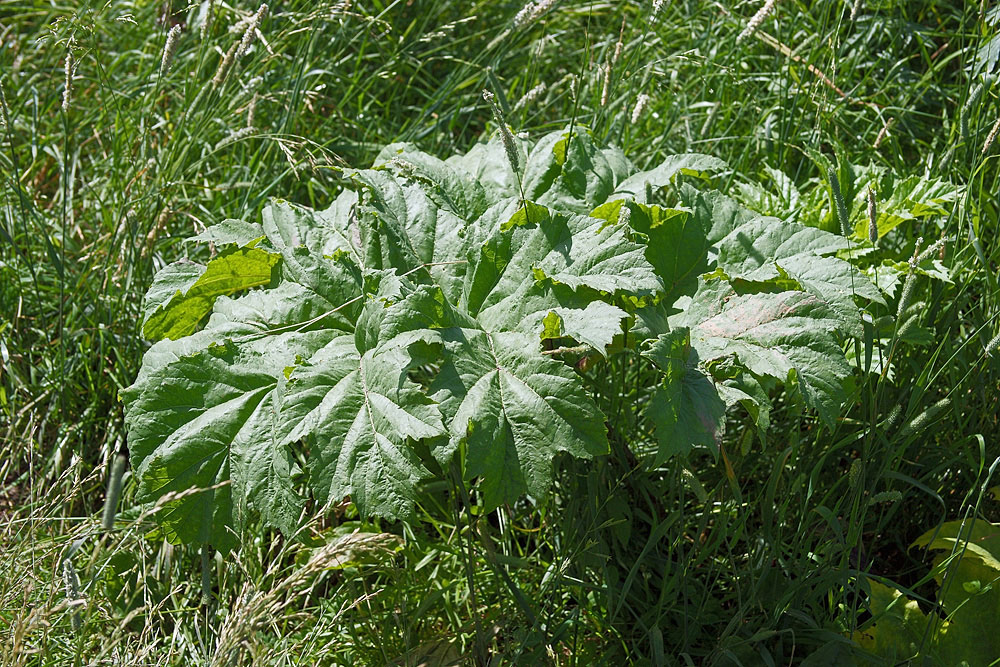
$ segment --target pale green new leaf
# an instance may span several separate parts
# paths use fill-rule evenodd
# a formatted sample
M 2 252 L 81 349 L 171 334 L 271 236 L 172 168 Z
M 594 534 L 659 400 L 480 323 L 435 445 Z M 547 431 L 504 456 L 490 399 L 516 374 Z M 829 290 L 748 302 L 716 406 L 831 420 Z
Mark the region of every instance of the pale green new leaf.
M 217 297 L 234 293 L 271 282 L 278 256 L 253 247 L 231 249 L 221 254 L 204 266 L 183 260 L 170 265 L 157 274 L 144 302 L 143 335 L 150 340 L 177 339 L 193 333 L 210 312 Z

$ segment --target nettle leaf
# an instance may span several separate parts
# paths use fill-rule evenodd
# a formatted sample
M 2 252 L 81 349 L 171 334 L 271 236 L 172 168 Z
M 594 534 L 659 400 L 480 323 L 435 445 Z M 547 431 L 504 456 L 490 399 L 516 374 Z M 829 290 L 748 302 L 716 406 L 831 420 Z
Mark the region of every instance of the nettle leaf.
M 257 518 L 291 533 L 309 497 L 324 505 L 350 498 L 363 516 L 411 517 L 424 483 L 443 470 L 458 470 L 487 510 L 529 495 L 540 499 L 552 485 L 554 460 L 564 454 L 584 458 L 609 452 L 607 418 L 578 370 L 562 357 L 569 351 L 612 356 L 629 345 L 661 374 L 645 415 L 656 426 L 657 464 L 701 446 L 715 452 L 728 405 L 744 405 L 766 431 L 770 389 L 783 381 L 829 422 L 836 414 L 848 368 L 836 336 L 846 329 L 833 310 L 847 270 L 839 263 L 817 278 L 794 259 L 830 260 L 829 238 L 813 242 L 794 226 L 780 243 L 752 223 L 752 215 L 724 195 L 677 182 L 678 173 L 703 178 L 726 167 L 707 155 L 672 156 L 655 169 L 637 174 L 619 149 L 597 147 L 588 133 L 562 130 L 533 142 L 515 139 L 521 172 L 514 173 L 498 138 L 443 161 L 403 144 L 386 147 L 371 169 L 346 170 L 345 188 L 325 210 L 315 211 L 277 200 L 264 207 L 260 222 L 224 221 L 195 239 L 222 248 L 208 264 L 178 263 L 161 270 L 147 296 L 145 334 L 154 339 L 135 383 L 122 393 L 140 503 L 162 503 L 156 514 L 169 539 L 232 548 L 246 523 Z M 728 242 L 740 232 L 761 235 L 759 264 Z M 737 294 L 733 286 L 766 284 L 771 292 Z M 650 204 L 654 190 L 674 204 Z M 729 281 L 698 278 L 713 271 Z

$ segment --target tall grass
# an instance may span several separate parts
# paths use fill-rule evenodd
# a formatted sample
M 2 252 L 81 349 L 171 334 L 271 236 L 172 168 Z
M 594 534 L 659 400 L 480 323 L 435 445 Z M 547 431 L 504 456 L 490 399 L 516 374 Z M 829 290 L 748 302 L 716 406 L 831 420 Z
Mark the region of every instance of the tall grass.
M 976 57 L 997 30 L 975 3 L 777 3 L 752 31 L 745 30 L 762 3 L 650 2 L 559 2 L 518 23 L 521 4 L 486 2 L 273 2 L 257 30 L 246 30 L 260 6 L 243 3 L 6 3 L 0 18 L 3 127 L 0 134 L 0 410 L 0 664 L 128 663 L 518 664 L 772 664 L 796 662 L 816 651 L 847 656 L 847 634 L 865 619 L 861 572 L 887 577 L 932 601 L 925 556 L 908 548 L 914 538 L 942 520 L 973 512 L 998 521 L 996 504 L 980 493 L 1000 452 L 1000 354 L 985 351 L 1000 330 L 997 146 L 982 150 L 998 115 L 998 91 L 981 76 L 994 66 Z M 941 257 L 951 282 L 914 277 L 911 308 L 885 339 L 894 374 L 856 384 L 836 430 L 823 428 L 790 399 L 775 405 L 766 444 L 756 441 L 748 415 L 731 413 L 721 460 L 698 456 L 647 471 L 625 435 L 612 438 L 614 454 L 595 464 L 564 463 L 551 501 L 502 508 L 488 517 L 432 488 L 419 525 L 365 525 L 345 506 L 304 526 L 297 541 L 262 531 L 229 561 L 164 542 L 150 521 L 157 507 L 132 508 L 133 485 L 127 472 L 114 531 L 101 532 L 101 515 L 113 461 L 126 447 L 118 391 L 133 381 L 144 346 L 138 331 L 141 299 L 156 268 L 193 252 L 183 239 L 224 218 L 252 218 L 271 195 L 323 207 L 338 190 L 338 166 L 367 164 L 385 143 L 408 140 L 439 156 L 467 149 L 492 124 L 484 87 L 502 99 L 514 130 L 535 133 L 575 123 L 620 146 L 640 166 L 685 150 L 717 154 L 733 167 L 720 186 L 735 195 L 741 183 L 761 183 L 781 198 L 776 169 L 806 193 L 825 189 L 828 176 L 812 155 L 827 155 L 851 219 L 864 218 L 866 202 L 848 175 L 865 166 L 949 181 L 961 195 L 949 213 L 903 226 L 886 252 L 905 262 L 918 239 L 947 238 Z M 645 382 L 636 360 L 617 358 L 591 388 L 622 404 L 622 423 L 639 432 Z M 819 226 L 836 218 L 832 206 L 793 210 Z M 79 577 L 79 596 L 64 594 L 67 567 Z

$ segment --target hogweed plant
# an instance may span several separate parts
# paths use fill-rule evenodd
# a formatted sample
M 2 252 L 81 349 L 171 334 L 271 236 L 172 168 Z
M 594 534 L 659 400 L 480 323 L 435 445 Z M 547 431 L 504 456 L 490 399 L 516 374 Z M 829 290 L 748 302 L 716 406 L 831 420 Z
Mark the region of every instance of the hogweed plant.
M 232 549 L 252 516 L 290 533 L 306 513 L 350 498 L 362 517 L 412 518 L 428 482 L 440 477 L 486 512 L 528 496 L 543 500 L 553 480 L 553 460 L 563 454 L 582 459 L 609 455 L 609 429 L 625 429 L 613 400 L 589 392 L 586 376 L 593 366 L 625 354 L 636 359 L 658 377 L 641 410 L 631 446 L 653 466 L 700 449 L 717 453 L 728 409 L 746 408 L 763 435 L 776 386 L 782 386 L 830 428 L 836 424 L 851 371 L 842 346 L 863 332 L 858 304 L 885 301 L 868 277 L 836 254 L 848 246 L 844 236 L 751 212 L 709 185 L 711 176 L 727 169 L 722 161 L 702 154 L 673 155 L 651 170 L 638 172 L 619 149 L 598 147 L 583 131 L 558 131 L 531 142 L 501 130 L 499 137 L 443 161 L 403 144 L 387 146 L 370 169 L 344 169 L 345 186 L 327 210 L 312 210 L 274 199 L 258 221 L 226 220 L 194 238 L 219 250 L 206 265 L 183 260 L 162 268 L 146 296 L 142 331 L 152 342 L 135 383 L 122 392 L 138 501 L 148 503 L 194 487 L 205 490 L 166 503 L 157 517 L 170 540 Z

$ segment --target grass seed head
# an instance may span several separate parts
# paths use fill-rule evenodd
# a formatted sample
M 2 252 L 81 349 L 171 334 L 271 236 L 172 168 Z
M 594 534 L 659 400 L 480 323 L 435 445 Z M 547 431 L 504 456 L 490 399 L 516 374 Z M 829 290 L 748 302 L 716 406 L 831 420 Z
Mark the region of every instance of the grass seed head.
M 911 270 L 906 276 L 897 309 L 897 321 L 900 321 L 912 302 L 915 289 L 916 276 L 912 269 L 911 263 Z
M 241 140 L 251 135 L 254 131 L 254 127 L 244 127 L 233 132 L 232 132 L 217 143 L 214 147 L 216 151 L 230 144 Z
M 514 106 L 513 109 L 515 111 L 519 110 L 531 104 L 543 94 L 547 91 L 547 85 L 543 82 L 542 82 L 532 88 L 523 95 Z
M 78 576 L 70 558 L 65 556 L 62 561 L 62 571 L 65 593 L 67 600 L 73 607 L 77 601 L 82 599 L 80 592 L 80 585 Z M 78 633 L 82 625 L 79 612 L 74 608 L 71 613 L 71 623 L 73 631 Z
M 507 158 L 514 173 L 518 172 L 519 166 L 519 158 L 514 138 L 504 116 L 503 112 L 498 105 L 494 94 L 487 90 L 483 90 L 483 98 L 490 104 L 494 118 L 499 126 L 502 141 Z
M 244 56 L 252 43 L 255 33 L 259 28 L 268 10 L 268 5 L 264 3 L 260 5 L 257 11 L 249 21 L 236 53 L 237 58 Z
M 839 177 L 834 169 L 830 166 L 827 175 L 835 204 L 835 209 L 834 213 L 838 219 L 839 224 L 842 232 L 845 237 L 849 236 L 851 231 L 848 225 L 848 214 L 845 201 L 842 194 L 839 181 Z
M 247 115 L 247 128 L 253 128 L 254 126 L 256 108 L 258 100 L 258 94 L 254 93 L 250 103 L 248 106 Z
M 68 113 L 72 102 L 73 57 L 72 51 L 68 50 L 65 57 L 65 81 L 62 99 L 62 109 L 64 113 Z
M 896 120 L 893 118 L 889 118 L 884 124 L 877 136 L 873 144 L 873 149 L 878 149 L 884 139 L 889 135 L 889 131 Z
M 3 78 L 0 76 L 0 121 L 2 121 L 4 128 L 8 128 L 10 124 L 9 119 L 7 102 L 3 85 Z
M 515 29 L 521 28 L 528 23 L 528 19 L 534 10 L 535 4 L 533 1 L 529 0 L 519 11 L 515 16 L 513 20 L 513 24 Z
M 212 80 L 212 87 L 219 87 L 225 80 L 240 44 L 241 43 L 236 41 L 224 55 Z
M 1000 347 L 1000 334 L 998 334 L 987 344 L 984 351 L 984 355 L 987 357 L 991 357 L 996 350 Z
M 853 460 L 849 470 L 849 484 L 852 489 L 857 488 L 857 487 L 861 480 L 861 475 L 863 471 L 863 465 L 861 459 L 857 458 Z
M 759 27 L 772 11 L 778 0 L 766 0 L 765 4 L 757 11 L 747 24 L 743 31 L 737 36 L 737 43 L 741 42 L 754 34 Z
M 998 117 L 991 129 L 983 146 L 981 151 L 982 155 L 987 153 L 992 145 L 1000 129 L 1000 117 Z
M 117 512 L 117 508 L 122 486 L 122 482 L 127 458 L 124 455 L 118 454 L 114 458 L 111 468 L 108 483 L 108 489 L 102 519 L 102 527 L 106 532 L 110 532 L 114 528 L 114 524 Z
M 209 0 L 202 23 L 200 27 L 200 39 L 205 40 L 208 35 L 210 29 L 211 29 L 216 0 Z
M 626 24 L 626 19 L 623 17 L 621 26 L 617 42 L 616 42 L 614 54 L 611 63 L 616 64 L 620 58 L 623 50 L 623 41 L 624 31 Z
M 918 255 L 916 255 L 914 262 L 920 264 L 942 250 L 946 242 L 946 237 L 943 236 L 938 239 L 926 249 Z
M 631 124 L 636 124 L 640 119 L 650 100 L 650 96 L 644 93 L 638 96 L 630 118 Z
M 946 397 L 938 401 L 918 415 L 910 422 L 900 430 L 899 437 L 903 439 L 920 433 L 944 411 L 951 406 L 951 399 Z
M 518 29 L 526 27 L 535 21 L 551 9 L 555 5 L 558 0 L 540 0 L 536 2 L 529 0 L 514 17 L 513 24 L 514 28 Z
M 875 494 L 869 501 L 869 505 L 872 505 L 880 503 L 885 503 L 898 502 L 902 500 L 902 496 L 901 492 L 893 490 L 894 491 L 886 491 Z
M 163 52 L 161 62 L 160 75 L 163 76 L 169 71 L 172 61 L 177 49 L 180 35 L 182 30 L 180 25 L 174 25 L 168 33 Z
M 612 68 L 610 62 L 604 64 L 604 73 L 601 98 L 601 106 L 606 106 L 607 104 L 610 90 L 611 74 Z

